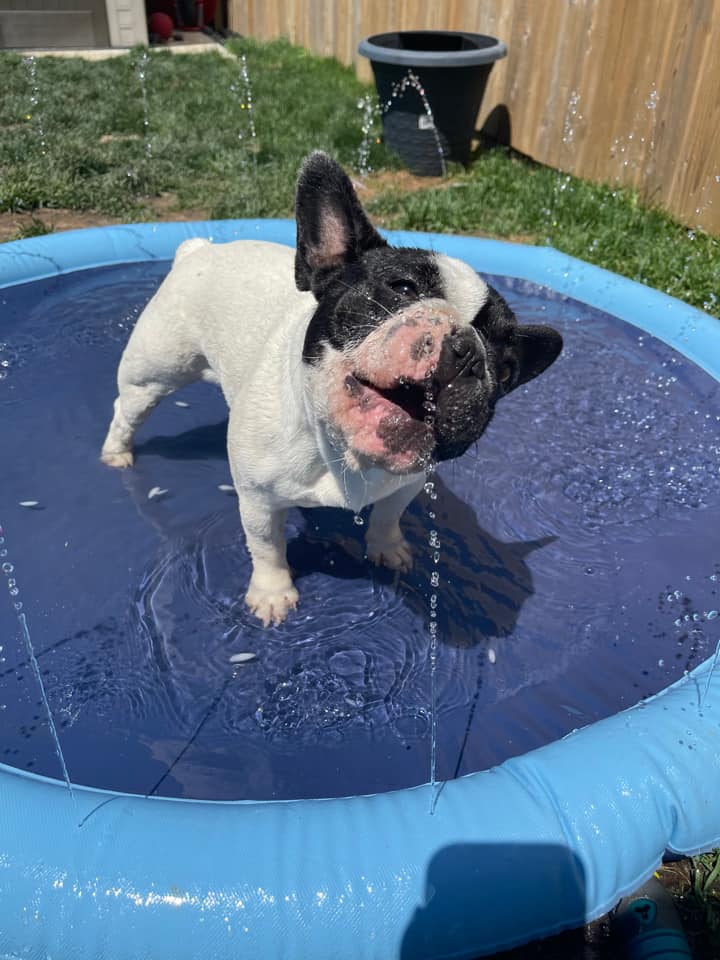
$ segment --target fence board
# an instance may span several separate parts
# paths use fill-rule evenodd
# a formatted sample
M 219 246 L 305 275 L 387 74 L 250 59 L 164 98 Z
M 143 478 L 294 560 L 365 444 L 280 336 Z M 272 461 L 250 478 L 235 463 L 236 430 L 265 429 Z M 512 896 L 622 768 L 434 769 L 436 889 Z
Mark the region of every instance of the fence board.
M 371 80 L 370 65 L 356 53 L 359 41 L 370 34 L 397 29 L 462 29 L 495 35 L 508 43 L 509 56 L 494 66 L 478 120 L 479 127 L 493 108 L 504 104 L 510 116 L 512 146 L 541 162 L 589 179 L 635 185 L 648 200 L 660 204 L 685 223 L 720 234 L 720 126 L 720 0 L 452 0 L 436 5 L 420 0 L 229 0 L 229 23 L 232 30 L 264 40 L 282 36 L 315 52 L 355 66 L 361 79 Z

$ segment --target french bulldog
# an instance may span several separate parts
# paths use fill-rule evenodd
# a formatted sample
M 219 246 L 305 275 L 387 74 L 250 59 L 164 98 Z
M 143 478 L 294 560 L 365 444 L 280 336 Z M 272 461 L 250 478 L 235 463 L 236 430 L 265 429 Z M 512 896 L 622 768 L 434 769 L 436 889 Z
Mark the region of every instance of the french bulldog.
M 198 238 L 185 241 L 177 250 L 172 269 L 139 318 L 120 361 L 114 413 L 100 457 L 112 467 L 131 467 L 133 435 L 158 402 L 184 385 L 200 379 L 219 384 L 229 407 L 227 450 L 253 570 L 245 602 L 265 626 L 282 623 L 299 600 L 286 559 L 285 522 L 288 507 L 334 506 L 357 511 L 373 503 L 366 534 L 367 557 L 377 564 L 404 571 L 411 567 L 411 552 L 398 524 L 405 509 L 423 486 L 431 465 L 460 456 L 484 433 L 499 399 L 544 371 L 561 353 L 562 337 L 548 325 L 520 325 L 504 299 L 467 264 L 438 252 L 390 246 L 372 226 L 346 174 L 328 155 L 316 151 L 307 158 L 299 174 L 296 202 L 297 248 L 249 239 L 219 245 Z

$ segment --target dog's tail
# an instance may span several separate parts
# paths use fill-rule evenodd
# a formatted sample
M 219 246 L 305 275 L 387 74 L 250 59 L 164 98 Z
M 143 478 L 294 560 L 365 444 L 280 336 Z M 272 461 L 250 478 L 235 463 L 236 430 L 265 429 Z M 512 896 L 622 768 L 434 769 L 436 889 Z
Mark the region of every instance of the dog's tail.
M 184 241 L 178 248 L 175 255 L 174 263 L 178 263 L 195 250 L 203 246 L 210 244 L 210 241 L 204 238 L 191 238 L 191 239 Z

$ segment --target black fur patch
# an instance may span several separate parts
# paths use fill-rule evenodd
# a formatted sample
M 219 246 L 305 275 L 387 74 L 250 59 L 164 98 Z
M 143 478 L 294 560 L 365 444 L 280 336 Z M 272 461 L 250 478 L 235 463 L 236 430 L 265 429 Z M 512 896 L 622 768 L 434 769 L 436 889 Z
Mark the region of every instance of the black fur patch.
M 487 283 L 488 293 L 488 299 L 473 320 L 473 326 L 486 338 L 493 342 L 508 340 L 512 340 L 517 324 L 515 316 L 506 301 L 494 287 Z
M 538 376 L 555 360 L 562 350 L 562 338 L 558 332 L 546 325 L 519 325 L 514 313 L 500 293 L 488 284 L 489 297 L 473 321 L 473 325 L 488 342 L 493 355 L 500 396 Z
M 317 309 L 309 324 L 304 344 L 303 359 L 310 364 L 322 358 L 324 343 L 337 350 L 342 350 L 363 340 L 373 328 L 416 298 L 398 293 L 392 286 L 403 280 L 409 280 L 420 297 L 441 297 L 443 293 L 440 272 L 432 254 L 419 249 L 386 247 L 381 250 L 374 248 L 361 254 L 359 260 L 333 270 L 325 278 Z
M 460 456 L 481 436 L 492 418 L 495 407 L 495 395 L 481 385 L 477 378 L 461 376 L 451 383 L 451 389 L 445 388 L 440 391 L 436 403 L 435 431 L 436 437 L 435 460 L 443 461 Z

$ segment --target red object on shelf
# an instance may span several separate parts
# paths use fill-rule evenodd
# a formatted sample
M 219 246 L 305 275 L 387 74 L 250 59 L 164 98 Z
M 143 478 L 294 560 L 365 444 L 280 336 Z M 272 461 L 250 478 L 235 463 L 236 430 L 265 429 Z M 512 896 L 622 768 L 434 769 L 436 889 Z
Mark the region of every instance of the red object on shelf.
M 164 41 L 168 40 L 172 36 L 174 28 L 173 20 L 168 14 L 161 12 L 155 12 L 149 17 L 148 24 L 149 32 L 159 37 Z

